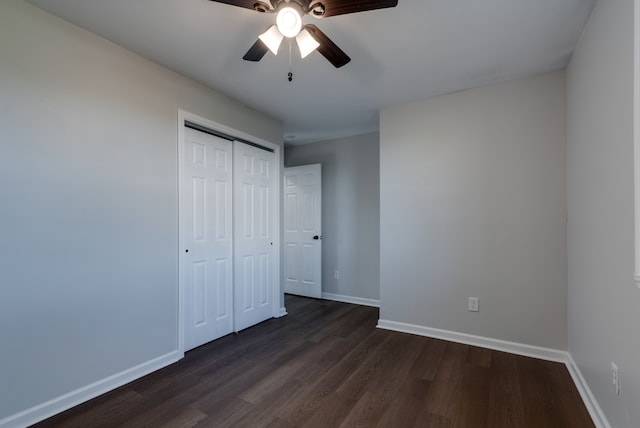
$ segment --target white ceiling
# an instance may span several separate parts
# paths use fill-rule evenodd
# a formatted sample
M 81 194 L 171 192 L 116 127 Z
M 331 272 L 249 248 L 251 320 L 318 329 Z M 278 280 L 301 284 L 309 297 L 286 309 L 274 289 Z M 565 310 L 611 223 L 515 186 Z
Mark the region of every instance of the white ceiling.
M 331 17 L 320 20 L 307 16 L 304 21 L 314 23 L 353 59 L 345 66 L 337 70 L 316 51 L 302 61 L 294 48 L 293 66 L 294 80 L 290 84 L 286 79 L 289 66 L 288 49 L 283 45 L 277 57 L 268 52 L 258 64 L 241 60 L 244 54 L 266 28 L 274 22 L 275 16 L 205 0 L 26 0 L 32 4 L 283 121 L 286 137 L 295 136 L 289 143 L 311 142 L 378 130 L 378 116 L 381 108 L 508 79 L 522 77 L 565 67 L 578 40 L 595 0 L 400 0 L 396 8 Z

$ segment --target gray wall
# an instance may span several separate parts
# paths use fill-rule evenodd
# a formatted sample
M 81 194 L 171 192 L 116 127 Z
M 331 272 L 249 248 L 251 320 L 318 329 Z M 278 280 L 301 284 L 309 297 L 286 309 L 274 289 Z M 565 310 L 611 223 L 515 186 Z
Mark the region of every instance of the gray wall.
M 633 68 L 634 6 L 632 0 L 610 0 L 597 2 L 567 71 L 567 116 L 568 266 L 568 316 L 569 350 L 610 423 L 615 427 L 638 427 L 640 422 L 640 310 L 640 292 L 633 280 L 634 265 L 633 112 Z M 617 396 L 611 383 L 611 361 L 619 366 L 622 394 Z
M 296 166 L 317 163 L 322 163 L 323 271 L 323 292 L 375 300 L 379 298 L 379 133 L 373 133 L 335 140 L 289 147 L 285 148 L 285 166 Z M 337 268 L 340 272 L 340 280 L 335 280 L 333 274 Z
M 562 71 L 466 91 L 383 110 L 381 114 L 380 158 L 381 208 L 380 218 L 381 298 L 381 319 L 558 349 L 566 349 L 565 114 L 565 77 Z M 480 297 L 480 313 L 472 313 L 467 310 L 467 296 Z
M 180 108 L 277 144 L 282 139 L 282 124 L 18 0 L 0 1 L 0 282 L 0 419 L 177 350 L 178 240 L 177 197 L 177 113 Z

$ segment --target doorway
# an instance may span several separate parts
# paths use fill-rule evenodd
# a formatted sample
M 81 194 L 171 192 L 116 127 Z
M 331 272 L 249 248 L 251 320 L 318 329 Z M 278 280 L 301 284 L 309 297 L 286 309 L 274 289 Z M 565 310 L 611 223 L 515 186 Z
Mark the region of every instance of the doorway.
M 322 292 L 322 224 L 321 219 L 322 185 L 321 164 L 308 165 L 284 168 L 284 262 L 285 292 L 308 297 L 321 298 Z

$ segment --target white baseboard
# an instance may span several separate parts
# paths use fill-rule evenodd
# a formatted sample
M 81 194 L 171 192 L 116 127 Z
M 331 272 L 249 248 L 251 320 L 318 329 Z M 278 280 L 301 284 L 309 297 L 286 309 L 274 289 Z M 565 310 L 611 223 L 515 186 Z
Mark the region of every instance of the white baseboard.
M 566 366 L 587 409 L 596 427 L 601 428 L 611 428 L 611 426 L 591 391 L 586 381 L 570 353 L 568 353 L 567 356 Z
M 380 301 L 378 300 L 363 298 L 330 293 L 323 292 L 321 295 L 321 299 L 330 300 L 366 306 L 376 307 L 380 308 Z
M 379 328 L 429 337 L 491 349 L 565 364 L 574 383 L 594 423 L 597 428 L 612 428 L 592 393 L 587 383 L 569 352 L 565 351 L 490 338 L 428 327 L 379 319 L 377 327 Z
M 560 350 L 535 346 L 485 337 L 416 325 L 380 319 L 376 327 L 384 329 L 408 333 L 476 346 L 526 356 L 552 361 L 565 363 L 567 360 L 567 352 Z
M 68 393 L 46 402 L 0 420 L 0 428 L 26 427 L 55 415 L 98 396 L 169 365 L 181 359 L 184 354 L 174 351 L 141 364 Z
M 285 307 L 281 307 L 278 316 L 275 318 L 279 318 L 288 315 L 288 312 L 287 312 Z

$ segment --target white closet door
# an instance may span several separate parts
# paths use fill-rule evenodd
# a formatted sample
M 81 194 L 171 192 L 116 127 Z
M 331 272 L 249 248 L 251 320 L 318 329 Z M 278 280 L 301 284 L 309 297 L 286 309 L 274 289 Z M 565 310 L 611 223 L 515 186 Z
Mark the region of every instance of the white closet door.
M 275 284 L 273 268 L 274 236 L 273 225 L 274 207 L 273 196 L 276 174 L 274 153 L 239 142 L 234 142 L 233 156 L 234 190 L 234 312 L 235 323 L 234 330 L 238 331 L 273 317 L 273 305 L 272 298 Z
M 185 128 L 182 187 L 183 195 L 183 228 L 182 233 L 184 237 L 183 259 L 185 288 L 185 350 L 191 349 L 218 338 L 233 331 L 233 278 L 232 245 L 232 142 L 191 129 Z

